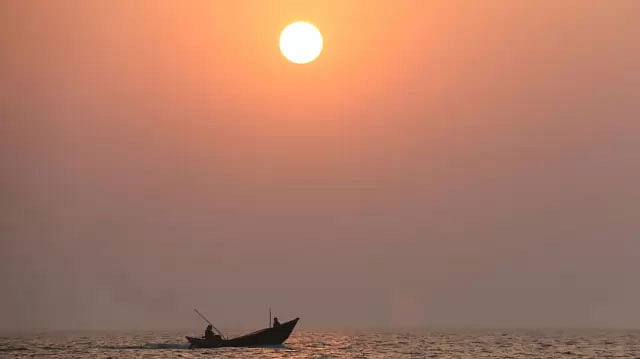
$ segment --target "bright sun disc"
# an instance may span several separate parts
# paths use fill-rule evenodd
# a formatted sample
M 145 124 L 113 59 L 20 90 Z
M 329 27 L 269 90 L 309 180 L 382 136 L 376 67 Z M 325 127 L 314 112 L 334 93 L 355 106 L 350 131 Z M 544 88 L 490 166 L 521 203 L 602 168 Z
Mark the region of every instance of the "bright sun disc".
M 322 36 L 319 30 L 313 25 L 307 22 L 299 21 L 286 26 L 280 36 L 280 48 L 283 55 L 292 62 L 299 64 L 303 64 L 308 63 L 317 58 L 322 50 L 323 44 Z

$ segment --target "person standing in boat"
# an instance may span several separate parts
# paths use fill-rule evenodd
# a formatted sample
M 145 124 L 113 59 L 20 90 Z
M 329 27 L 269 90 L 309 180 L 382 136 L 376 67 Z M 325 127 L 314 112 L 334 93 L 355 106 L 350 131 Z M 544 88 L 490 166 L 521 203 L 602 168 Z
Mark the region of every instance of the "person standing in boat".
M 277 317 L 274 317 L 273 322 L 273 327 L 277 327 L 281 325 Z

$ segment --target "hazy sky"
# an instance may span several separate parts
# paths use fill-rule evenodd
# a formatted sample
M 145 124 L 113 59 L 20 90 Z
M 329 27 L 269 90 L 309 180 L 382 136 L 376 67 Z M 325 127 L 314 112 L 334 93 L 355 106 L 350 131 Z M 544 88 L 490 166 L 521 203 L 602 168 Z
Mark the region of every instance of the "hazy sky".
M 14 1 L 0 3 L 0 329 L 176 328 L 201 326 L 191 310 L 195 305 L 222 327 L 264 327 L 269 305 L 283 320 L 300 315 L 302 327 L 640 327 L 640 1 L 559 1 L 190 1 Z M 278 35 L 288 22 L 309 20 L 323 32 L 325 49 L 315 62 L 298 66 L 285 60 L 278 50 Z

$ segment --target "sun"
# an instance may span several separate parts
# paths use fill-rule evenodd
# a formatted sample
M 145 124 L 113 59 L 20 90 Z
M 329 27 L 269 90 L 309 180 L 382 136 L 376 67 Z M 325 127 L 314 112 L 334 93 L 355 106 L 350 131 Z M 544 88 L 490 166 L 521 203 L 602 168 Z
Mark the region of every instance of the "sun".
M 323 39 L 321 33 L 313 24 L 303 21 L 299 21 L 290 24 L 284 28 L 280 36 L 280 49 L 283 55 L 290 61 L 297 64 L 306 64 L 316 59 L 322 51 L 323 45 Z

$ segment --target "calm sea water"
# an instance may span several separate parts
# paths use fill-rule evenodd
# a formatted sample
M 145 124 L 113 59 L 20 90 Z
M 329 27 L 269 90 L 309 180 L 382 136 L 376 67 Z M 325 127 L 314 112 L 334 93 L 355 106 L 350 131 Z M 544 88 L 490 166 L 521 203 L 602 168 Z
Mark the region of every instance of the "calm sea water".
M 184 338 L 185 332 L 75 332 L 41 333 L 29 335 L 5 335 L 0 338 L 0 358 L 30 358 L 34 357 L 59 358 L 640 358 L 640 331 L 602 330 L 552 330 L 548 331 L 490 330 L 459 330 L 408 332 L 378 332 L 372 331 L 352 332 L 296 330 L 284 346 L 252 348 L 189 349 Z

